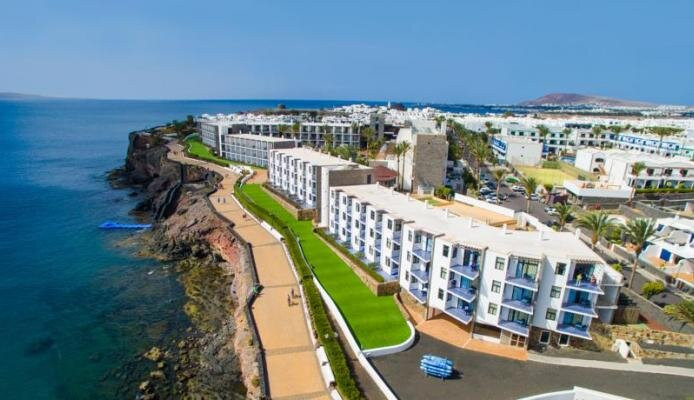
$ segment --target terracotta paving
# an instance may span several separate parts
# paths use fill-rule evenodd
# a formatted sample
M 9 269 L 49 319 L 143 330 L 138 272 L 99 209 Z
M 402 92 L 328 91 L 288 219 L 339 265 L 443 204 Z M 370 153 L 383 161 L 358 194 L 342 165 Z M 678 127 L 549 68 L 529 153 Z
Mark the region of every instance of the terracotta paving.
M 265 230 L 259 223 L 249 216 L 244 216 L 244 212 L 233 199 L 232 193 L 237 176 L 220 166 L 191 159 L 182 156 L 182 147 L 178 145 L 170 145 L 169 157 L 175 161 L 204 166 L 223 175 L 222 188 L 210 196 L 210 201 L 217 211 L 234 223 L 234 229 L 241 237 L 252 245 L 254 257 L 259 279 L 264 288 L 253 304 L 252 311 L 259 333 L 260 339 L 265 356 L 270 396 L 274 399 L 288 400 L 309 399 L 331 399 L 324 384 L 306 321 L 306 316 L 302 305 L 298 284 L 280 242 Z M 266 177 L 263 170 L 254 179 L 255 183 L 262 183 Z M 288 306 L 288 297 L 293 288 L 295 295 Z
M 423 320 L 419 318 L 415 319 L 416 324 L 415 328 L 420 332 L 428 335 L 449 344 L 460 348 L 493 355 L 518 360 L 526 361 L 528 358 L 526 349 L 494 343 L 472 338 L 469 332 L 470 327 L 464 327 L 452 318 L 446 315 L 442 314 L 427 320 Z M 416 311 L 410 309 L 405 303 L 401 303 L 410 315 L 419 315 Z

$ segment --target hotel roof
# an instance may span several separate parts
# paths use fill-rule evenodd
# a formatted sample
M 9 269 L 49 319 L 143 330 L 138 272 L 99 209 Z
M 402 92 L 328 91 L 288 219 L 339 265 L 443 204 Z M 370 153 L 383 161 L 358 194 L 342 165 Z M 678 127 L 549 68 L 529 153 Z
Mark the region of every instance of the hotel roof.
M 293 157 L 310 163 L 315 166 L 347 166 L 355 168 L 370 168 L 351 161 L 336 157 L 307 148 L 299 147 L 301 148 L 281 149 L 272 150 L 275 152 L 292 156 Z
M 597 148 L 582 148 L 577 151 L 592 154 L 603 154 L 605 157 L 624 162 L 629 163 L 644 162 L 647 166 L 679 168 L 694 168 L 694 163 L 687 158 L 681 156 L 669 157 L 653 154 L 647 154 L 637 151 L 628 151 L 617 149 L 602 150 Z
M 259 141 L 264 142 L 270 142 L 274 143 L 279 142 L 294 142 L 294 139 L 280 138 L 278 137 L 264 136 L 253 134 L 230 134 L 228 135 L 223 135 L 223 137 L 232 137 L 242 139 L 246 139 Z
M 354 196 L 361 202 L 365 202 L 394 216 L 410 222 L 416 228 L 442 237 L 449 242 L 481 249 L 489 247 L 494 251 L 517 256 L 539 259 L 544 255 L 562 259 L 566 258 L 604 263 L 602 259 L 572 233 L 551 231 L 535 232 L 496 228 L 467 217 L 460 217 L 448 212 L 443 208 L 430 208 L 424 203 L 379 185 L 377 184 L 333 187 L 349 195 Z

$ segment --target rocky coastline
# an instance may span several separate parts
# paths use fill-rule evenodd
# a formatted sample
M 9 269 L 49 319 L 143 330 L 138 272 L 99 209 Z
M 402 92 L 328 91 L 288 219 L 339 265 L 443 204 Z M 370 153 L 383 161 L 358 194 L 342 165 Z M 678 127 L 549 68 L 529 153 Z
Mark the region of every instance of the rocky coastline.
M 138 253 L 144 257 L 152 257 L 175 265 L 175 273 L 186 294 L 184 311 L 192 323 L 185 337 L 165 343 L 159 343 L 137 357 L 135 362 L 146 364 L 148 372 L 138 379 L 137 397 L 143 399 L 172 398 L 260 398 L 261 378 L 258 362 L 259 346 L 255 342 L 244 308 L 253 287 L 251 268 L 246 250 L 227 222 L 215 213 L 207 197 L 220 179 L 218 175 L 200 167 L 177 164 L 167 158 L 168 149 L 164 138 L 155 131 L 130 133 L 128 150 L 124 166 L 110 173 L 108 179 L 114 187 L 140 190 L 143 198 L 133 211 L 139 218 L 153 222 L 152 232 L 141 236 Z

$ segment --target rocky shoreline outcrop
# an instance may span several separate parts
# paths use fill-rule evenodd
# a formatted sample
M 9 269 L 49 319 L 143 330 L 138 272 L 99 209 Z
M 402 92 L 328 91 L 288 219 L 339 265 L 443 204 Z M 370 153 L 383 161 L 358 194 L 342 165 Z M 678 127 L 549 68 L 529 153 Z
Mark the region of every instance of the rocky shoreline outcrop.
M 177 164 L 167 158 L 168 150 L 162 137 L 151 132 L 130 133 L 128 151 L 124 167 L 113 171 L 108 175 L 112 186 L 139 188 L 143 193 L 143 200 L 132 210 L 140 217 L 153 223 L 152 233 L 143 236 L 140 255 L 175 263 L 177 276 L 186 293 L 184 311 L 191 321 L 194 328 L 189 330 L 189 335 L 174 343 L 161 343 L 142 354 L 141 361 L 151 365 L 148 376 L 143 376 L 138 388 L 139 397 L 144 399 L 165 398 L 260 398 L 260 376 L 257 362 L 259 350 L 243 308 L 253 288 L 251 269 L 246 250 L 227 222 L 215 213 L 207 197 L 221 177 L 201 167 Z

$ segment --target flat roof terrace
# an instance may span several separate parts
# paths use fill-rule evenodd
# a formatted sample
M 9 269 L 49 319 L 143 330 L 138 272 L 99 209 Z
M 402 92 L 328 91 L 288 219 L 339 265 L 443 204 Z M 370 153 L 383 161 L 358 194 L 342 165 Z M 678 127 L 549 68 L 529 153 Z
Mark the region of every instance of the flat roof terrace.
M 354 162 L 309 149 L 299 147 L 301 148 L 284 149 L 274 150 L 275 152 L 288 155 L 306 162 L 308 162 L 316 166 L 348 166 L 348 167 L 364 169 L 370 168 Z

